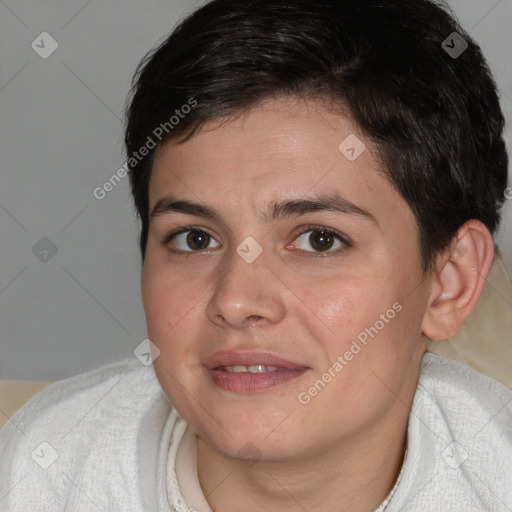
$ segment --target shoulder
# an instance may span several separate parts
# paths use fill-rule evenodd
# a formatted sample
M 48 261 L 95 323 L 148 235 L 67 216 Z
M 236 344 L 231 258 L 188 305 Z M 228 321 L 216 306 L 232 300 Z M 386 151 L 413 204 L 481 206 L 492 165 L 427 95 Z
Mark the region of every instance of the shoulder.
M 0 480 L 0 497 L 7 496 L 6 503 L 16 503 L 14 510 L 28 510 L 34 504 L 30 501 L 39 495 L 38 507 L 45 505 L 46 509 L 61 510 L 63 501 L 72 494 L 71 490 L 80 486 L 80 481 L 99 481 L 107 475 L 111 486 L 115 489 L 115 482 L 131 481 L 135 485 L 137 452 L 141 434 L 156 409 L 162 426 L 171 409 L 156 377 L 152 366 L 146 367 L 135 358 L 111 364 L 53 384 L 34 397 L 8 421 L 0 431 L 0 474 L 9 476 Z M 155 439 L 159 438 L 157 429 L 152 425 Z
M 461 457 L 471 457 L 482 467 L 487 464 L 489 470 L 494 471 L 498 460 L 504 459 L 504 466 L 510 469 L 511 488 L 512 492 L 512 390 L 498 382 L 478 372 L 464 364 L 433 354 L 425 354 L 422 364 L 422 369 L 416 394 L 411 412 L 413 416 L 412 424 L 422 419 L 437 439 L 439 447 L 444 443 L 448 445 L 455 441 L 461 449 Z
M 447 358 L 426 352 L 423 359 L 421 372 L 415 399 L 418 406 L 426 407 L 430 404 L 443 411 L 455 420 L 461 419 L 461 412 L 465 409 L 470 408 L 474 416 L 476 412 L 488 411 L 497 413 L 503 411 L 503 420 L 511 419 L 509 415 L 512 410 L 512 390 L 495 380 L 480 373 L 466 365 Z M 465 424 L 469 418 L 463 417 Z
M 15 414 L 7 423 L 1 431 L 3 436 L 16 431 L 21 431 L 28 435 L 39 430 L 56 430 L 61 434 L 66 427 L 73 427 L 73 420 L 85 419 L 85 415 L 96 415 L 95 409 L 102 409 L 106 403 L 109 407 L 122 408 L 126 399 L 132 402 L 133 393 L 144 393 L 157 391 L 154 373 L 151 367 L 145 367 L 135 359 L 129 359 L 110 364 L 73 377 L 56 382 L 36 395 Z
M 503 504 L 512 505 L 512 390 L 465 365 L 427 352 L 424 357 L 418 386 L 410 412 L 408 434 L 408 450 L 404 467 L 404 479 L 401 483 L 395 504 L 405 507 L 402 511 L 415 510 L 451 510 L 455 511 L 506 510 Z

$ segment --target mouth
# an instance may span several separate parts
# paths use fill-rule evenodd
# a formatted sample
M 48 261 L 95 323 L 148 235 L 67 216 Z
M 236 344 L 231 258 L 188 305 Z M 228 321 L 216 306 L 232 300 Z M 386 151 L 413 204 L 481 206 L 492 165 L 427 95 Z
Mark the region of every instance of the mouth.
M 251 365 L 249 366 L 241 365 L 228 366 L 222 367 L 218 367 L 218 369 L 226 371 L 232 373 L 251 373 L 255 374 L 273 372 L 278 370 L 278 367 L 274 366 L 267 366 L 260 364 L 255 365 Z
M 268 389 L 278 385 L 282 385 L 296 379 L 304 374 L 309 368 L 284 359 L 269 353 L 241 352 L 224 352 L 215 354 L 208 362 L 206 367 L 212 380 L 215 385 L 225 390 L 234 392 L 249 393 Z

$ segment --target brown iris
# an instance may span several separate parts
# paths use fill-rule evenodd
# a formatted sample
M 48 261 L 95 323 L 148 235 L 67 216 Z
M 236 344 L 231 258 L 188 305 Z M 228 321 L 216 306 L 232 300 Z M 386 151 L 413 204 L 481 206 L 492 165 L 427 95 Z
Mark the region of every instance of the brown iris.
M 190 231 L 186 237 L 187 243 L 190 248 L 194 250 L 203 250 L 207 248 L 209 244 L 211 239 L 210 235 L 204 232 L 200 231 Z
M 318 251 L 326 251 L 332 247 L 334 242 L 334 238 L 330 232 L 317 230 L 312 232 L 309 238 L 309 242 L 314 249 Z

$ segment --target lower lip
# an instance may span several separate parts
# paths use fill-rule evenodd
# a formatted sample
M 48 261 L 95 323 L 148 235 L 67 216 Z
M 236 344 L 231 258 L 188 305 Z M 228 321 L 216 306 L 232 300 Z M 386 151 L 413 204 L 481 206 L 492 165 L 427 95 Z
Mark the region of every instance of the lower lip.
M 238 373 L 215 369 L 208 370 L 213 382 L 219 387 L 228 391 L 243 392 L 248 393 L 266 389 L 295 380 L 306 372 L 307 368 L 295 369 L 287 369 L 281 368 L 275 371 L 263 373 L 252 373 L 246 372 Z

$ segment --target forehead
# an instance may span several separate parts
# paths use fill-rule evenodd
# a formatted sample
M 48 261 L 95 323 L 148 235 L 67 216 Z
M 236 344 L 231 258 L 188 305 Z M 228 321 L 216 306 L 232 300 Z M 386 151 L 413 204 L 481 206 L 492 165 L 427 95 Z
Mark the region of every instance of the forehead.
M 351 202 L 371 211 L 375 209 L 395 217 L 411 213 L 405 202 L 384 176 L 374 148 L 351 120 L 319 102 L 287 98 L 266 101 L 233 118 L 208 122 L 191 138 L 183 143 L 171 140 L 157 148 L 150 183 L 150 210 L 164 193 L 227 209 L 231 206 L 253 206 L 255 212 L 267 207 L 271 200 L 304 198 L 309 194 L 338 193 Z

